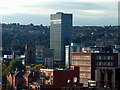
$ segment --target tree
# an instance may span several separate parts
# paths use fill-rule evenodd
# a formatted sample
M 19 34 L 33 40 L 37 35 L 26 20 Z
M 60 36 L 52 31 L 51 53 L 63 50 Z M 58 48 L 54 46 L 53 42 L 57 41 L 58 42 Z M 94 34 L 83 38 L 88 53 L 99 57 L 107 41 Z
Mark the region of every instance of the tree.
M 2 64 L 2 82 L 3 84 L 7 83 L 7 76 L 6 78 L 7 72 L 7 66 L 4 64 Z
M 2 75 L 6 75 L 7 73 L 7 66 L 4 64 L 2 64 Z
M 16 70 L 16 68 L 19 70 L 26 70 L 26 68 L 22 63 L 22 61 L 16 60 L 15 59 L 11 61 L 8 67 L 8 72 L 11 72 Z

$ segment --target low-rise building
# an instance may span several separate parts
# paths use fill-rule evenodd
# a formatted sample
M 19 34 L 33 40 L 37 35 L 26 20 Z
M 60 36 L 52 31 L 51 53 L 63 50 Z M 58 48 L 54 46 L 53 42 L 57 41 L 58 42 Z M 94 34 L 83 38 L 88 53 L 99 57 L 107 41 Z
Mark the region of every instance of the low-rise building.
M 85 52 L 87 53 L 83 52 L 75 52 L 77 53 L 72 53 L 72 58 L 71 65 L 75 66 L 79 66 L 80 70 L 80 75 L 79 73 L 80 79 L 80 83 L 83 83 L 84 87 L 87 87 L 88 85 L 88 80 L 95 80 L 95 69 L 98 67 L 118 67 L 118 53 L 97 53 Z
M 39 80 L 39 73 L 32 72 L 28 71 L 27 72 L 21 71 L 16 71 L 11 73 L 6 76 L 7 78 L 7 86 L 8 84 L 7 89 L 11 89 L 9 88 L 16 90 L 18 90 L 21 89 L 19 90 L 24 89 L 28 89 L 29 90 L 31 84 L 36 81 Z
M 42 78 L 44 82 L 47 86 L 47 84 L 50 85 L 48 84 L 53 85 L 60 87 L 63 86 L 67 86 L 67 80 L 70 80 L 70 85 L 73 86 L 74 85 L 73 82 L 73 78 L 76 77 L 77 77 L 77 78 L 79 82 L 79 68 L 78 67 L 74 67 L 71 69 L 40 69 L 40 71 L 42 75 L 41 76 L 41 80 Z
M 44 84 L 43 88 L 46 88 L 46 89 L 43 90 L 47 90 L 47 88 L 55 88 L 60 88 L 69 86 L 70 87 L 74 87 L 76 84 L 76 86 L 80 86 L 79 79 L 79 67 L 71 67 L 71 69 L 40 69 L 40 74 L 41 72 L 40 77 L 41 80 Z M 35 86 L 34 84 L 33 86 Z
M 119 76 L 120 72 L 120 68 L 108 67 L 110 68 L 106 67 L 100 67 L 96 69 L 96 74 L 95 72 L 96 76 L 97 87 L 111 88 L 113 89 L 111 90 L 120 90 L 120 80 Z
M 36 64 L 41 64 L 47 67 L 48 68 L 53 68 L 54 60 L 54 56 L 53 58 L 54 54 L 53 49 L 46 48 L 42 47 L 36 46 Z

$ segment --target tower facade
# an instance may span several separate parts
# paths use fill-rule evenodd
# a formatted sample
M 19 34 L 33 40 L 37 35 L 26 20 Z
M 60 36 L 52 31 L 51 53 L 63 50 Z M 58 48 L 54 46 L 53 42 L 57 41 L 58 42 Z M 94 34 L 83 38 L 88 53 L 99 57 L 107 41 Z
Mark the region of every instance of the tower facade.
M 54 49 L 54 61 L 57 65 L 58 64 L 64 65 L 65 63 L 65 47 L 66 45 L 70 45 L 71 41 L 72 33 L 72 14 L 67 14 L 60 12 L 55 13 L 57 14 L 51 14 L 50 17 L 50 48 L 53 49 Z
M 28 65 L 35 64 L 36 63 L 35 54 L 35 45 L 33 44 L 28 44 L 27 46 L 26 44 L 25 51 L 25 64 Z

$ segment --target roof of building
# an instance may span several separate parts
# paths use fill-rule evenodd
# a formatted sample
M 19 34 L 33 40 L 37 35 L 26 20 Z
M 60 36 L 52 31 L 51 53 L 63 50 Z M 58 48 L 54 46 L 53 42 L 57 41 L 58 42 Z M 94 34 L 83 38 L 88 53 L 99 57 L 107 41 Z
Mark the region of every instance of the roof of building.
M 40 81 L 35 81 L 37 82 L 32 82 L 33 86 L 34 85 L 40 86 L 45 84 L 44 83 Z
M 65 69 L 61 68 L 58 68 L 54 69 L 41 69 L 39 70 L 44 72 L 45 71 L 74 71 L 71 69 Z
M 23 77 L 24 73 L 25 72 L 20 71 L 16 71 L 13 75 L 15 77 Z

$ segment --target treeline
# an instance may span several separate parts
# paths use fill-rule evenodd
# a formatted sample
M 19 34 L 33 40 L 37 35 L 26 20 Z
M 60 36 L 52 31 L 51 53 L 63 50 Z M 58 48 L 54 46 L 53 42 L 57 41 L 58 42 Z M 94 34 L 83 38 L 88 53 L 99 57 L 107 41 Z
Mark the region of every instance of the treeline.
M 50 41 L 50 28 L 49 26 L 37 25 L 30 24 L 28 25 L 21 25 L 18 23 L 14 23 L 10 24 L 2 24 L 2 43 L 3 49 L 12 49 L 16 50 L 20 49 L 24 49 L 25 45 L 28 43 L 33 43 L 33 42 L 38 45 L 43 45 L 45 47 L 49 47 Z M 73 42 L 79 45 L 84 46 L 93 46 L 108 45 L 112 45 L 112 46 L 116 44 L 120 44 L 120 29 L 118 29 L 118 26 L 74 26 L 72 32 L 72 42 Z
M 49 47 L 49 42 L 50 34 L 49 34 L 50 32 L 49 27 L 41 25 L 37 26 L 32 25 L 34 24 L 24 25 L 20 25 L 15 23 L 13 24 L 2 24 L 2 43 L 3 49 L 13 49 L 17 50 L 19 49 L 23 49 L 27 43 L 35 43 L 39 45 L 42 45 L 46 47 Z

